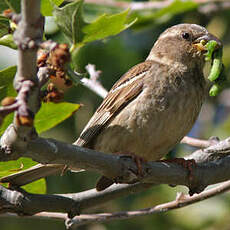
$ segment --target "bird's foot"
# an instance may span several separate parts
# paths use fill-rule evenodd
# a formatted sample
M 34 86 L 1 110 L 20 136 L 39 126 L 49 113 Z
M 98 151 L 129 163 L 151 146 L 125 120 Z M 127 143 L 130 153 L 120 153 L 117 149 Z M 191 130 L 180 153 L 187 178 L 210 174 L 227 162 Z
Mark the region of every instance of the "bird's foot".
M 138 172 L 137 170 L 139 176 L 143 176 L 142 162 L 143 163 L 148 162 L 142 157 L 138 156 L 131 152 L 117 152 L 114 154 L 117 154 L 122 155 L 126 157 L 127 156 L 132 158 L 132 159 L 135 163 L 137 167 L 137 168 Z
M 126 158 L 128 157 L 132 159 L 135 163 L 137 167 L 137 175 L 139 176 L 143 176 L 142 162 L 143 163 L 147 161 L 145 159 L 130 152 L 116 152 L 112 154 L 122 155 L 120 156 Z M 117 178 L 112 179 L 105 177 L 107 176 L 103 176 L 101 177 L 100 177 L 96 184 L 96 190 L 98 191 L 102 191 L 109 187 L 114 183 L 117 183 Z
M 193 192 L 194 185 L 195 183 L 194 178 L 193 169 L 197 166 L 195 160 L 191 159 L 192 160 L 187 160 L 183 158 L 174 158 L 172 159 L 160 160 L 160 162 L 172 163 L 176 163 L 176 164 L 180 165 L 188 171 L 188 178 L 190 191 L 189 192 L 190 195 L 193 195 L 196 191 Z

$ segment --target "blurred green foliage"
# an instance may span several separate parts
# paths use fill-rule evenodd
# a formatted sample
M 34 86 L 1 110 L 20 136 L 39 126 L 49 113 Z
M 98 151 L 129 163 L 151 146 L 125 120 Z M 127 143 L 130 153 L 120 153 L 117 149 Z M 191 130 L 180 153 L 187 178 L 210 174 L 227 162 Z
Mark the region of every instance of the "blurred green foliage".
M 60 29 L 54 33 L 46 35 L 47 39 L 52 39 L 59 42 L 67 42 L 71 45 L 83 42 L 86 31 L 93 35 L 107 20 L 111 14 L 122 17 L 126 19 L 116 33 L 106 33 L 105 37 L 101 36 L 90 39 L 82 45 L 80 49 L 73 50 L 71 67 L 81 71 L 85 72 L 85 66 L 89 63 L 95 64 L 97 69 L 102 71 L 100 80 L 108 90 L 119 77 L 135 64 L 144 60 L 160 33 L 170 26 L 180 23 L 194 23 L 202 25 L 222 40 L 224 45 L 223 54 L 223 62 L 225 66 L 227 79 L 229 78 L 230 70 L 230 8 L 223 9 L 220 7 L 216 9 L 212 2 L 198 5 L 198 1 L 176 1 L 162 9 L 150 9 L 129 11 L 107 4 L 103 5 L 93 4 L 83 4 L 81 19 L 85 18 L 80 31 L 76 32 L 73 38 L 73 30 L 78 29 L 79 22 L 67 18 L 70 14 L 62 18 L 56 12 L 68 6 L 67 0 L 61 4 L 54 14 L 61 29 L 68 24 L 70 29 L 70 40 L 65 39 L 69 32 L 65 36 Z M 116 221 L 105 224 L 96 224 L 78 228 L 91 230 L 140 229 L 147 230 L 151 229 L 190 230 L 229 230 L 229 223 L 230 199 L 228 193 L 185 208 L 165 213 L 128 220 Z M 42 134 L 45 137 L 50 137 L 71 143 L 75 140 L 99 104 L 103 100 L 81 85 L 70 88 L 65 94 L 65 100 L 74 103 L 80 103 L 84 105 L 75 115 L 48 131 Z M 207 98 L 200 115 L 199 119 L 190 134 L 197 137 L 206 138 L 214 135 L 224 138 L 230 135 L 230 105 L 229 101 L 230 93 L 228 88 L 215 98 Z M 97 210 L 103 212 L 133 210 L 152 206 L 175 199 L 178 191 L 188 192 L 183 186 L 172 188 L 166 185 L 153 187 L 145 192 L 118 199 L 107 204 Z M 90 171 L 78 174 L 67 173 L 63 176 L 54 176 L 47 178 L 47 193 L 66 193 L 82 191 L 94 187 L 98 175 Z M 64 223 L 56 221 L 14 219 L 7 219 L 1 218 L 1 230 L 18 229 L 30 229 L 32 226 L 34 230 L 42 228 L 64 229 Z M 170 155 L 182 156 L 194 150 L 181 144 Z M 0 3 L 0 9 L 10 8 L 5 3 L 14 1 L 4 1 Z M 50 15 L 51 4 L 42 12 L 46 15 Z M 127 30 L 128 25 L 136 19 L 138 21 Z M 80 4 L 80 0 L 70 4 Z M 87 24 L 93 28 L 87 30 Z M 57 5 L 63 1 L 56 1 Z M 77 14 L 75 8 L 71 10 Z M 48 3 L 43 0 L 43 4 Z M 15 168 L 19 168 L 20 164 Z

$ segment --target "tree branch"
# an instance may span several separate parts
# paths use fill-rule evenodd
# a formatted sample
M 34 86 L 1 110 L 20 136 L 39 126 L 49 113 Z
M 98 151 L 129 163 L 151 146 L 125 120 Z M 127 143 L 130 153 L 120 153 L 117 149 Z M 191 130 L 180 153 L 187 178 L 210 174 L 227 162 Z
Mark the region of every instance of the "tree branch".
M 37 51 L 38 47 L 36 44 L 42 40 L 43 33 L 44 19 L 40 13 L 40 0 L 31 1 L 29 0 L 21 0 L 21 16 L 19 19 L 18 27 L 14 34 L 14 40 L 18 48 L 18 63 L 17 72 L 14 81 L 14 86 L 18 93 L 18 95 L 14 103 L 9 106 L 4 107 L 0 109 L 2 118 L 3 116 L 10 111 L 16 111 L 13 125 L 9 126 L 7 130 L 1 138 L 1 147 L 5 149 L 5 151 L 11 151 L 12 148 L 15 148 L 16 142 L 21 142 L 22 145 L 26 145 L 26 141 L 37 137 L 33 124 L 34 116 L 40 107 L 39 92 L 37 72 Z
M 73 217 L 80 214 L 82 212 L 90 209 L 95 208 L 106 203 L 107 202 L 122 196 L 126 196 L 130 194 L 139 192 L 143 191 L 152 186 L 153 185 L 148 184 L 144 184 L 139 183 L 131 185 L 114 185 L 106 190 L 101 192 L 97 192 L 96 189 L 93 189 L 75 194 L 66 194 L 46 195 L 34 194 L 28 193 L 21 189 L 13 191 L 6 188 L 0 185 L 0 213 L 4 213 L 8 212 L 15 213 L 19 215 L 33 215 L 44 211 L 49 212 L 61 212 L 68 213 L 69 217 Z
M 155 207 L 148 208 L 134 211 L 129 211 L 113 213 L 88 214 L 77 216 L 72 219 L 67 219 L 66 221 L 66 225 L 67 229 L 71 229 L 72 230 L 77 228 L 78 226 L 87 224 L 98 223 L 102 223 L 114 220 L 120 220 L 143 216 L 147 215 L 151 215 L 157 213 L 167 212 L 171 210 L 177 209 L 205 200 L 209 198 L 225 192 L 229 190 L 230 188 L 230 181 L 227 181 L 216 187 L 203 192 L 200 194 L 192 196 L 185 195 L 181 193 L 177 195 L 176 199 L 173 201 L 155 206 Z
M 138 183 L 133 185 L 115 185 L 108 189 L 102 192 L 96 192 L 94 189 L 76 194 L 52 195 L 39 195 L 16 191 L 9 191 L 5 188 L 0 186 L 0 190 L 2 195 L 0 201 L 0 213 L 3 213 L 7 211 L 13 212 L 22 215 L 35 214 L 31 211 L 45 210 L 48 211 L 55 207 L 55 210 L 63 210 L 68 213 L 70 217 L 80 211 L 88 210 L 90 208 L 94 208 L 108 201 L 128 194 L 142 191 L 151 186 Z M 171 210 L 181 208 L 198 202 L 228 191 L 230 188 L 230 181 L 226 181 L 220 185 L 192 197 L 179 193 L 174 201 L 158 205 L 154 207 L 133 211 L 113 213 L 87 214 L 79 215 L 71 219 L 67 219 L 67 215 L 62 213 L 46 212 L 37 213 L 35 217 L 39 217 L 57 219 L 66 220 L 66 225 L 68 229 L 76 229 L 77 226 L 98 222 L 102 223 L 114 220 L 128 219 L 139 216 L 150 215 L 157 213 L 170 211 Z M 26 214 L 24 210 L 30 211 Z M 41 202 L 42 198 L 45 202 Z M 33 209 L 35 205 L 37 209 Z
M 192 169 L 193 179 L 192 184 L 188 177 L 188 170 L 176 163 L 164 162 L 148 162 L 142 164 L 143 174 L 142 176 L 138 174 L 138 170 L 136 164 L 130 157 L 103 153 L 73 145 L 50 139 L 38 138 L 29 142 L 24 146 L 19 143 L 20 151 L 2 152 L 0 154 L 0 161 L 6 161 L 16 159 L 23 156 L 25 157 L 29 157 L 43 164 L 57 164 L 68 165 L 69 168 L 75 170 L 80 168 L 93 171 L 96 171 L 114 180 L 119 183 L 133 183 L 139 181 L 146 183 L 167 184 L 184 185 L 189 187 L 191 191 L 198 192 L 202 191 L 207 185 L 218 183 L 230 179 L 230 167 L 229 169 L 230 159 L 229 153 L 230 145 L 230 138 L 220 142 L 217 144 L 205 149 L 197 151 L 188 157 L 188 159 L 194 159 L 198 165 Z M 23 154 L 18 154 L 19 152 Z
M 185 136 L 181 141 L 180 143 L 189 145 L 194 147 L 203 148 L 207 148 L 217 143 L 218 143 L 219 139 L 217 137 L 213 137 L 208 140 L 203 140 L 187 136 Z
M 82 76 L 82 75 L 76 72 L 75 72 L 69 68 L 68 71 L 68 73 L 71 78 L 75 83 L 76 84 L 81 84 L 92 91 L 98 95 L 103 98 L 105 98 L 108 92 L 99 81 L 99 77 L 101 72 L 102 71 L 96 70 L 95 65 L 91 64 L 86 65 L 86 69 L 89 74 L 89 78 L 83 77 Z

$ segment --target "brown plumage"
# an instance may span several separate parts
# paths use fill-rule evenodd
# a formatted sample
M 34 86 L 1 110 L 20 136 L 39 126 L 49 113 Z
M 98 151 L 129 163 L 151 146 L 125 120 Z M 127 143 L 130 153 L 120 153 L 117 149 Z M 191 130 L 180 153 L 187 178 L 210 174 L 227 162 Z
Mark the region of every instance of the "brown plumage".
M 179 24 L 168 29 L 158 38 L 145 62 L 139 64 L 130 69 L 121 79 L 116 82 L 102 103 L 88 123 L 78 139 L 74 144 L 85 147 L 112 154 L 118 152 L 131 153 L 148 161 L 159 160 L 169 152 L 189 131 L 192 127 L 200 111 L 205 96 L 206 88 L 205 80 L 203 74 L 205 47 L 202 46 L 210 40 L 216 40 L 221 47 L 220 41 L 212 35 L 203 27 L 193 24 Z M 98 189 L 103 189 L 110 184 L 110 180 L 103 177 L 99 184 Z

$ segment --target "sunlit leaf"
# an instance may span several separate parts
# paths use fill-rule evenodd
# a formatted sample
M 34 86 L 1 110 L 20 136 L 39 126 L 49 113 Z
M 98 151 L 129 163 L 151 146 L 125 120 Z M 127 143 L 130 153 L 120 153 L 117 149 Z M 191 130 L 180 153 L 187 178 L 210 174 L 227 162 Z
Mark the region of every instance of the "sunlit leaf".
M 17 45 L 14 43 L 13 36 L 12 34 L 7 34 L 0 38 L 0 45 L 3 45 L 13 49 L 17 49 Z
M 84 14 L 84 19 L 86 22 L 90 22 L 96 20 L 96 18 L 104 14 L 110 15 L 112 14 L 116 14 L 121 12 L 121 9 L 113 6 L 108 5 L 98 4 L 89 3 L 89 5 L 86 1 L 84 5 L 83 4 Z
M 83 37 L 82 28 L 85 24 L 85 23 L 82 17 L 82 6 L 83 2 L 82 0 L 78 0 L 65 6 L 61 8 L 57 7 L 54 7 L 53 14 L 55 18 L 57 24 L 62 31 L 73 44 L 75 44 L 81 41 Z
M 8 96 L 16 96 L 16 92 L 14 88 L 13 87 L 13 80 L 16 73 L 17 68 L 16 66 L 13 66 L 9 67 L 0 71 L 0 101 L 4 98 Z M 13 113 L 10 114 L 4 118 L 3 122 L 0 127 L 0 135 L 2 135 L 5 130 L 13 120 Z
M 64 102 L 60 103 L 43 103 L 41 108 L 37 114 L 36 113 L 35 122 L 35 127 L 38 133 L 44 132 L 45 131 L 55 126 L 63 121 L 68 118 L 79 109 L 80 105 L 78 104 Z
M 0 71 L 0 100 L 1 100 L 7 96 L 15 96 L 16 94 L 16 92 L 13 87 L 13 80 L 17 70 L 16 66 L 12 66 L 10 67 L 9 67 Z
M 44 16 L 52 16 L 52 11 L 53 9 L 52 4 L 56 4 L 54 5 L 58 6 L 65 0 L 41 0 L 41 12 L 43 15 Z
M 57 24 L 62 32 L 66 35 L 73 45 L 72 47 L 80 47 L 85 44 L 90 42 L 107 38 L 107 37 L 115 35 L 130 27 L 137 19 L 130 20 L 128 16 L 129 10 L 124 11 L 119 13 L 110 15 L 106 14 L 101 15 L 95 20 L 93 22 L 87 23 L 82 12 L 83 2 L 82 0 L 78 0 L 63 7 L 62 8 L 54 7 L 53 14 L 56 20 Z
M 0 177 L 1 177 L 14 173 L 23 169 L 23 170 L 27 169 L 32 166 L 36 165 L 37 163 L 33 161 L 29 158 L 21 158 L 16 161 L 0 162 Z
M 9 20 L 9 19 L 5 17 L 0 15 L 0 38 L 3 36 L 8 34 L 9 32 L 10 25 Z
M 129 10 L 126 10 L 122 12 L 117 14 L 111 15 L 107 15 L 105 14 L 97 18 L 95 21 L 88 25 L 83 28 L 84 35 L 83 42 L 84 43 L 91 42 L 97 40 L 103 39 L 109 36 L 115 35 L 126 29 L 132 25 L 136 20 L 134 20 L 130 22 L 128 20 L 128 16 Z
M 14 115 L 14 113 L 10 113 L 12 114 L 7 115 L 4 119 L 0 127 L 0 137 L 2 135 L 8 126 L 12 123 Z
M 21 158 L 16 161 L 0 162 L 0 177 L 6 176 L 14 173 L 18 171 L 27 169 L 37 164 L 37 162 L 35 162 L 28 158 Z M 33 193 L 37 193 L 44 194 L 46 191 L 46 184 L 45 179 L 41 179 L 39 180 L 24 186 L 22 186 L 22 188 L 29 192 Z M 7 184 L 6 185 L 7 187 Z
M 43 177 L 42 179 L 40 179 L 26 185 L 22 186 L 22 189 L 26 190 L 28 192 L 38 194 L 45 194 L 46 192 L 46 181 Z

